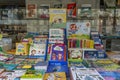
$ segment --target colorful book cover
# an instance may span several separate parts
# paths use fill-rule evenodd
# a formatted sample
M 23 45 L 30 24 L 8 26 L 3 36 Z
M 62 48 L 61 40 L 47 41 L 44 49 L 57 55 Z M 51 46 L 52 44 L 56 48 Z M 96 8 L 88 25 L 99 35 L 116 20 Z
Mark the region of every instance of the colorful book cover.
M 80 23 L 79 21 L 79 23 L 75 22 L 68 22 L 67 25 L 67 29 L 66 27 L 67 32 L 67 36 L 68 40 L 69 38 L 74 39 L 72 38 L 79 39 L 90 39 L 90 23 L 88 22 L 84 22 Z
M 44 4 L 40 5 L 40 6 L 38 10 L 38 17 L 41 18 L 49 18 L 49 5 L 45 4 Z
M 28 44 L 26 43 L 16 43 L 16 55 L 28 55 Z
M 37 18 L 37 4 L 27 4 L 26 7 L 26 12 L 27 18 Z
M 66 46 L 63 44 L 56 44 L 52 46 L 51 56 L 50 60 L 62 61 L 66 61 Z
M 92 68 L 79 68 L 71 67 L 70 69 L 71 75 L 72 76 L 70 76 L 72 80 L 105 80 L 97 71 L 96 69 Z
M 38 72 L 34 70 L 27 70 L 25 74 L 21 76 L 20 80 L 32 80 L 30 79 L 35 80 L 42 80 L 42 78 L 43 76 Z
M 49 29 L 49 43 L 64 43 L 64 29 Z
M 49 20 L 51 29 L 52 28 L 65 28 L 66 26 L 66 9 L 50 9 L 50 19 Z
M 69 50 L 68 48 L 68 59 L 82 59 L 83 52 L 82 49 L 75 48 L 74 50 L 74 48 L 70 48 Z
M 68 63 L 65 61 L 49 61 L 47 69 L 48 74 L 50 72 L 65 72 L 67 76 L 69 76 Z
M 46 44 L 34 44 L 30 46 L 30 49 L 29 56 L 35 56 L 38 57 L 36 56 L 41 57 L 39 56 L 44 57 L 46 54 Z
M 67 80 L 66 77 L 66 76 L 65 72 L 55 72 L 53 73 L 45 73 L 44 78 L 43 76 L 43 80 Z
M 95 49 L 84 49 L 83 52 L 83 59 L 86 59 L 91 60 L 89 59 L 94 59 L 98 58 L 98 51 Z
M 71 3 L 67 4 L 67 16 L 70 17 L 75 18 L 77 15 L 77 8 L 76 3 Z

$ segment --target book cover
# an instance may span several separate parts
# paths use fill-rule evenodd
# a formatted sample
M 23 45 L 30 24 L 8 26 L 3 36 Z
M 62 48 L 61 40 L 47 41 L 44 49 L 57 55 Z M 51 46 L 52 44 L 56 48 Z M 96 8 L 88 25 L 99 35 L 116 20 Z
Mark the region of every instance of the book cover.
M 65 72 L 55 72 L 53 73 L 45 73 L 44 78 L 43 76 L 43 80 L 67 80 L 66 77 L 66 76 Z
M 83 59 L 89 59 L 87 60 L 91 59 L 95 59 L 98 58 L 98 51 L 95 49 L 84 49 L 83 52 Z
M 28 55 L 28 44 L 26 43 L 16 43 L 16 55 Z
M 79 23 L 75 22 L 69 22 L 68 21 L 66 30 L 67 32 L 67 38 L 70 39 L 68 38 L 74 39 L 72 38 L 79 39 L 90 39 L 90 23 L 88 22 L 84 22 L 80 23 L 79 21 Z
M 66 46 L 63 44 L 54 44 L 52 47 L 51 56 L 50 60 L 61 61 L 66 61 Z
M 49 5 L 45 4 L 44 4 L 40 5 L 40 6 L 38 10 L 38 17 L 41 18 L 49 18 Z
M 68 65 L 66 61 L 49 61 L 47 69 L 48 74 L 50 72 L 65 72 L 68 77 L 69 75 Z
M 65 28 L 66 26 L 66 9 L 50 9 L 50 19 L 49 20 L 51 29 L 52 28 Z
M 46 53 L 46 44 L 32 44 L 30 47 L 29 56 L 37 57 L 41 57 L 39 56 L 44 57 L 45 57 Z
M 68 48 L 68 59 L 82 59 L 83 52 L 82 49 L 75 48 L 74 50 L 74 48 L 70 48 L 69 50 Z
M 25 74 L 21 76 L 20 80 L 32 80 L 30 79 L 35 80 L 42 80 L 42 76 L 43 77 L 41 74 L 34 70 L 27 70 Z
M 97 71 L 96 69 L 92 68 L 76 68 L 72 67 L 70 68 L 71 76 L 70 76 L 72 80 L 78 80 L 76 79 L 83 80 L 105 80 Z
M 65 37 L 64 33 L 64 29 L 49 29 L 49 43 L 64 43 L 64 35 Z
M 44 69 L 46 71 L 47 70 L 48 62 L 44 61 L 43 62 L 39 62 L 34 65 L 35 70 L 40 70 Z
M 67 4 L 67 16 L 70 17 L 75 18 L 77 15 L 77 8 L 76 3 L 71 3 Z
M 37 18 L 37 4 L 27 4 L 26 7 L 26 17 L 29 18 Z
M 92 13 L 91 8 L 91 4 L 82 4 L 81 7 L 80 15 L 78 16 L 83 17 L 91 17 Z

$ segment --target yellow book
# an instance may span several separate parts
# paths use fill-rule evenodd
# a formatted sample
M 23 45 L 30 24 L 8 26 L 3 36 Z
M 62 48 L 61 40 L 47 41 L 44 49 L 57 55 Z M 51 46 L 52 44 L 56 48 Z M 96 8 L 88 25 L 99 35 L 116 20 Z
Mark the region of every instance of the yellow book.
M 86 40 L 86 48 L 90 48 L 90 40 Z
M 26 43 L 16 43 L 16 55 L 28 55 L 28 44 Z
M 28 69 L 32 67 L 33 66 L 29 65 L 25 65 L 21 68 Z
M 56 72 L 52 73 L 45 73 L 44 78 L 43 76 L 43 80 L 66 80 L 66 76 L 65 72 Z
M 92 40 L 90 40 L 90 48 L 93 49 L 94 47 L 94 41 Z

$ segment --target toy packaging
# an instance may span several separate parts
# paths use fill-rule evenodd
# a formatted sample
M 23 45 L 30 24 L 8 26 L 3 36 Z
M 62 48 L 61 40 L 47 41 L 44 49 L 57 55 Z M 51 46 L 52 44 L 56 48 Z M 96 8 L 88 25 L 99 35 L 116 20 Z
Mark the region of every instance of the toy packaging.
M 51 53 L 50 60 L 62 61 L 66 61 L 66 46 L 63 44 L 54 44 L 52 47 Z
M 49 14 L 50 12 L 50 19 L 49 20 L 51 29 L 52 28 L 65 28 L 66 24 L 66 9 L 48 9 L 50 10 Z M 57 15 L 56 16 L 56 14 L 57 14 Z
M 68 50 L 68 59 L 82 59 L 83 51 L 82 49 L 75 48 L 71 48 L 69 49 Z
M 28 55 L 28 44 L 26 43 L 16 43 L 16 55 Z
M 79 23 L 73 22 L 68 22 L 67 25 L 67 29 L 66 27 L 67 33 L 67 38 L 70 39 L 75 39 L 73 38 L 78 39 L 90 39 L 90 23 L 88 22 L 84 22 L 80 23 L 79 21 Z
M 52 73 L 45 73 L 44 78 L 43 76 L 43 80 L 67 80 L 66 77 L 66 76 L 65 72 L 54 72 Z

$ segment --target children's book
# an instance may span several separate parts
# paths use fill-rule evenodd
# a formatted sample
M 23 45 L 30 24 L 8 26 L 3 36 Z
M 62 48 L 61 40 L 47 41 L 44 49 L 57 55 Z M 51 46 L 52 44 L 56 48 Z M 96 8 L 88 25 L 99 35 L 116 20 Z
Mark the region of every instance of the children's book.
M 91 4 L 83 4 L 82 6 L 81 4 L 81 8 L 80 15 L 78 16 L 83 17 L 91 17 L 92 13 L 91 6 Z
M 89 59 L 87 60 L 96 59 L 98 58 L 98 51 L 95 49 L 83 49 L 83 59 Z
M 74 48 L 69 48 L 68 51 L 68 59 L 82 59 L 83 51 L 82 49 Z
M 50 19 L 49 20 L 51 29 L 52 28 L 65 28 L 66 26 L 66 9 L 50 9 Z
M 27 16 L 25 17 L 30 18 L 37 18 L 37 4 L 27 4 L 26 7 L 26 14 Z
M 27 70 L 25 74 L 21 76 L 20 80 L 42 80 L 42 78 L 43 76 L 38 72 L 34 70 Z
M 66 76 L 65 72 L 54 72 L 52 73 L 45 73 L 44 78 L 43 76 L 43 80 L 67 80 L 66 77 Z
M 16 55 L 28 55 L 28 44 L 26 43 L 16 43 Z
M 67 16 L 70 17 L 75 18 L 77 15 L 77 8 L 76 3 L 71 3 L 67 4 Z
M 49 43 L 64 43 L 64 38 L 65 34 L 64 33 L 64 29 L 49 29 Z
M 67 75 L 68 77 L 69 75 L 68 65 L 66 61 L 49 61 L 47 69 L 48 74 L 50 72 L 65 72 Z
M 32 44 L 30 47 L 29 56 L 30 58 L 34 58 L 43 57 L 44 60 L 46 53 L 46 44 Z
M 79 23 L 75 22 L 69 22 L 68 21 L 66 30 L 67 32 L 67 38 L 70 39 L 90 39 L 90 23 L 88 22 L 84 22 L 80 23 L 79 21 Z
M 40 5 L 40 6 L 38 10 L 38 17 L 41 18 L 49 18 L 49 5 L 45 4 L 44 4 Z
M 66 46 L 63 44 L 54 44 L 52 47 L 50 60 L 59 61 L 66 61 Z
M 70 69 L 71 75 L 71 79 L 74 80 L 105 80 L 97 71 L 96 69 L 92 68 L 77 68 L 71 67 Z

